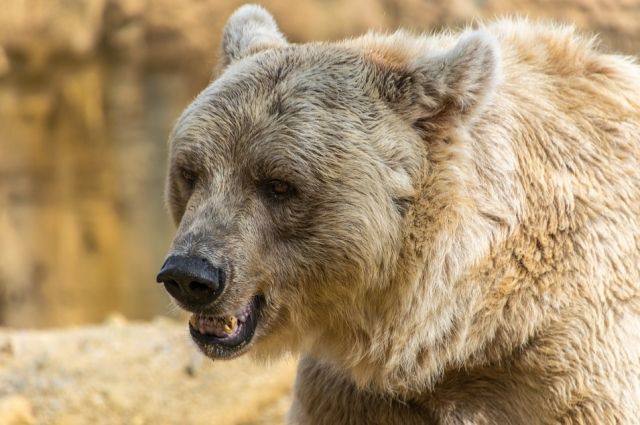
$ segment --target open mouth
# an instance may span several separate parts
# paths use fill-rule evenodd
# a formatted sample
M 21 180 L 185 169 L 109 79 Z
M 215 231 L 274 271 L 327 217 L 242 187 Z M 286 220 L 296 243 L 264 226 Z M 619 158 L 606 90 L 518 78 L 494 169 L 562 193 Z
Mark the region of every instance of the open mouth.
M 258 322 L 261 303 L 260 298 L 256 296 L 251 299 L 243 309 L 234 315 L 219 317 L 203 313 L 194 313 L 189 320 L 189 328 L 192 338 L 206 355 L 212 358 L 230 358 L 241 354 L 251 341 L 254 335 Z

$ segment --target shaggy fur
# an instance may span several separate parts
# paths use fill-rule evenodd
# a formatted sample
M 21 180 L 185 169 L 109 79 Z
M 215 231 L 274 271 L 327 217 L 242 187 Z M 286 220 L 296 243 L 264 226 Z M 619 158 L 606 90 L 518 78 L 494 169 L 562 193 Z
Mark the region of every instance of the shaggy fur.
M 572 28 L 506 20 L 456 34 L 425 36 L 372 34 L 338 43 L 287 44 L 268 12 L 257 6 L 244 6 L 231 17 L 224 33 L 220 74 L 186 110 L 173 131 L 167 194 L 173 217 L 179 225 L 173 252 L 196 252 L 229 265 L 229 283 L 213 310 L 219 314 L 238 310 L 252 295 L 263 294 L 265 303 L 251 350 L 261 358 L 286 352 L 302 352 L 290 424 L 638 424 L 640 392 L 640 68 L 629 58 L 597 52 L 592 41 L 575 34 Z M 264 196 L 264 184 L 277 178 L 295 189 L 286 199 Z

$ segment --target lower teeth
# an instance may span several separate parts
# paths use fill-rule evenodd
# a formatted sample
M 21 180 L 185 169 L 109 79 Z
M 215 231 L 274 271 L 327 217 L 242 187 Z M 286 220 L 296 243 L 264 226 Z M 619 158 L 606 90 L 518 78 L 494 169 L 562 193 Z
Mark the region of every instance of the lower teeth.
M 238 326 L 238 322 L 236 317 L 235 316 L 231 316 L 226 319 L 224 327 L 224 331 L 229 335 L 233 334 L 236 330 Z
M 193 314 L 189 321 L 192 327 L 197 330 L 202 334 L 209 335 L 214 335 L 218 337 L 227 337 L 237 332 L 239 325 L 239 319 L 235 316 L 229 316 L 225 318 L 218 318 L 207 315 Z

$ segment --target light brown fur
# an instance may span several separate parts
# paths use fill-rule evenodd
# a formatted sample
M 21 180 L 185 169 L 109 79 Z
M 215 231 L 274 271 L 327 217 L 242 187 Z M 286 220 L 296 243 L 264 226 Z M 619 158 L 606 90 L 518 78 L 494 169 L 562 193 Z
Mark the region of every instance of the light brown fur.
M 237 11 L 225 30 L 222 73 L 183 114 L 172 136 L 168 200 L 179 228 L 173 250 L 194 252 L 233 263 L 233 281 L 213 309 L 219 313 L 237 310 L 250 296 L 260 292 L 267 300 L 252 350 L 260 358 L 291 351 L 302 353 L 291 424 L 578 424 L 637 423 L 640 402 L 640 68 L 629 58 L 599 53 L 591 41 L 575 34 L 571 28 L 513 20 L 499 21 L 464 33 L 417 37 L 401 32 L 389 35 L 373 34 L 333 44 L 289 45 L 265 11 L 251 5 Z M 266 177 L 295 182 L 298 197 L 274 205 L 254 193 Z M 192 188 L 185 189 L 184 169 L 198 177 Z

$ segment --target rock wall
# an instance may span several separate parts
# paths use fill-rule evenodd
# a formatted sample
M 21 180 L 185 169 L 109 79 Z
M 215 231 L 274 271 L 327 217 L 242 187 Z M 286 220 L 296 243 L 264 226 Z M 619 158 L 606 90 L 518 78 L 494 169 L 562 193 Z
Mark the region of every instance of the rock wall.
M 13 68 L 43 71 L 48 63 L 62 58 L 86 56 L 104 49 L 151 65 L 170 66 L 198 65 L 210 70 L 223 23 L 236 7 L 247 2 L 236 0 L 182 0 L 178 2 L 170 0 L 19 0 L 4 3 L 0 20 L 0 72 L 6 73 Z M 495 16 L 515 14 L 575 23 L 580 29 L 600 33 L 606 46 L 622 52 L 637 54 L 640 48 L 640 3 L 634 0 L 454 0 L 445 2 L 434 0 L 352 0 L 348 1 L 300 0 L 266 0 L 260 2 L 275 15 L 285 34 L 293 41 L 336 39 L 359 34 L 371 29 L 386 30 L 402 27 L 420 31 L 429 31 L 447 26 L 460 26 L 479 18 L 489 19 Z

